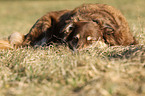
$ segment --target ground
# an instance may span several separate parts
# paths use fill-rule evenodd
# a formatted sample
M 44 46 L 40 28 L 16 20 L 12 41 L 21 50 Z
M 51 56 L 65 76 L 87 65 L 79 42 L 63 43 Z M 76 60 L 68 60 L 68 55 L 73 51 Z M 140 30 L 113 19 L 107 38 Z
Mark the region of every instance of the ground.
M 144 8 L 145 0 L 81 0 L 67 0 L 63 1 L 59 0 L 49 1 L 27 1 L 22 0 L 18 1 L 0 1 L 0 39 L 8 36 L 14 32 L 19 32 L 23 34 L 26 34 L 35 22 L 35 21 L 46 13 L 50 11 L 58 10 L 63 9 L 72 9 L 84 3 L 103 3 L 111 5 L 119 9 L 124 15 L 126 17 L 133 34 L 137 39 L 141 45 L 134 46 L 120 47 L 119 46 L 102 48 L 97 47 L 93 47 L 86 49 L 80 51 L 75 53 L 63 46 L 50 46 L 48 47 L 35 49 L 31 48 L 21 48 L 14 50 L 0 50 L 0 96 L 144 96 L 145 94 L 145 30 L 145 13 Z

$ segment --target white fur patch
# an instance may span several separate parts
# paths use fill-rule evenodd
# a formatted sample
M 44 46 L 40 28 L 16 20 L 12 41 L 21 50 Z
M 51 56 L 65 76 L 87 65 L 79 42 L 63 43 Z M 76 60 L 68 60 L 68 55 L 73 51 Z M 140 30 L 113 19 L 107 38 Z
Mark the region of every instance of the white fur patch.
M 87 39 L 89 41 L 96 41 L 96 38 L 94 37 L 88 36 Z
M 87 38 L 88 41 L 92 40 L 92 38 L 93 37 L 89 36 Z
M 12 33 L 9 37 L 9 41 L 11 45 L 18 45 L 22 43 L 23 41 L 23 37 L 20 33 L 16 32 L 14 33 Z
M 78 34 L 75 36 L 79 39 L 80 38 L 80 34 Z

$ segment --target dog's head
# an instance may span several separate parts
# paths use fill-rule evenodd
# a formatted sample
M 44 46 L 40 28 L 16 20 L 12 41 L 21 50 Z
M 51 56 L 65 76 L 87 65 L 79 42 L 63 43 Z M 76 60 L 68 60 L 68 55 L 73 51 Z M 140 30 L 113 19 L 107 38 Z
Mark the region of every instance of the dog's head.
M 99 26 L 96 22 L 90 21 L 78 21 L 76 22 L 71 23 L 73 22 L 71 22 L 67 24 L 66 25 L 62 30 L 62 32 L 63 32 L 65 36 L 64 36 L 63 40 L 65 40 L 71 49 L 74 50 L 84 48 L 96 41 L 102 38 L 101 34 L 102 36 L 101 30 Z

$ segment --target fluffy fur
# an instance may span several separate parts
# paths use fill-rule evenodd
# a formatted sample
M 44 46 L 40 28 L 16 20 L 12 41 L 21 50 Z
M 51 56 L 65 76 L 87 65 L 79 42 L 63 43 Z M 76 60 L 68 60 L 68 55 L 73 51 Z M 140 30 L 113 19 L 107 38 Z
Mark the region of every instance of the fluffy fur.
M 16 32 L 14 33 L 12 33 L 8 38 L 8 40 L 0 40 L 0 49 L 13 49 L 18 47 L 21 46 L 24 39 L 24 35 L 19 34 L 21 33 Z
M 13 49 L 13 48 L 10 44 L 8 40 L 0 40 L 0 49 Z
M 77 49 L 81 49 L 86 47 L 93 43 L 98 41 L 98 40 L 112 46 L 117 45 L 127 46 L 128 45 L 133 45 L 137 44 L 137 42 L 130 31 L 128 24 L 125 18 L 120 11 L 111 6 L 103 4 L 85 4 L 83 5 L 78 7 L 73 10 L 66 10 L 50 12 L 45 15 L 36 21 L 36 22 L 30 30 L 30 32 L 24 36 L 17 33 L 12 34 L 9 39 L 11 47 L 12 46 L 39 46 L 48 45 L 51 43 L 65 44 L 69 46 L 73 50 Z M 3 45 L 5 45 L 4 42 Z

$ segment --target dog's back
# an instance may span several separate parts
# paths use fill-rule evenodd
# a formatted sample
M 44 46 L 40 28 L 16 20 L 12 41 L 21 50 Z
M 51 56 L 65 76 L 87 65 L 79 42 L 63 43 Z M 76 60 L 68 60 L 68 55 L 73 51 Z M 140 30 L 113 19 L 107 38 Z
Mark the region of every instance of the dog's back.
M 137 42 L 130 31 L 130 29 L 128 23 L 126 19 L 120 11 L 113 7 L 105 4 L 85 4 L 83 5 L 78 7 L 73 10 L 71 14 L 72 14 L 72 20 L 78 21 L 80 18 L 80 20 L 89 21 L 94 21 L 99 25 L 102 30 L 102 37 L 107 44 L 112 45 L 121 45 L 125 46 L 129 45 L 133 45 L 137 44 Z
M 9 37 L 8 41 L 1 41 L 1 49 L 6 49 L 10 47 L 15 48 L 15 47 L 24 46 L 28 46 L 26 45 L 32 46 L 39 45 L 41 46 L 44 42 L 48 43 L 52 41 L 55 41 L 56 37 L 61 39 L 58 40 L 66 41 L 62 39 L 69 35 L 68 33 L 72 33 L 70 29 L 70 32 L 64 32 L 64 31 L 67 25 L 68 22 L 68 26 L 71 22 L 72 24 L 80 21 L 89 22 L 93 22 L 97 24 L 96 26 L 99 26 L 98 29 L 97 31 L 91 31 L 88 33 L 98 32 L 100 35 L 101 40 L 110 45 L 121 45 L 125 46 L 129 45 L 133 45 L 137 44 L 137 42 L 130 31 L 128 24 L 128 23 L 125 18 L 120 11 L 111 6 L 103 4 L 87 4 L 80 6 L 71 11 L 67 10 L 51 12 L 45 15 L 36 22 L 28 34 L 24 36 L 18 33 L 14 33 Z M 86 37 L 84 36 L 83 40 L 84 38 L 86 41 Z M 67 16 L 65 15 L 63 14 L 67 14 Z M 79 27 L 83 28 L 82 26 Z M 96 28 L 93 29 L 96 30 Z M 88 29 L 87 29 L 88 31 L 90 30 Z M 98 31 L 98 30 L 100 30 L 102 31 Z M 45 38 L 42 37 L 46 36 L 45 37 Z M 86 33 L 84 33 L 85 34 L 86 36 Z M 9 45 L 7 46 L 4 45 Z

